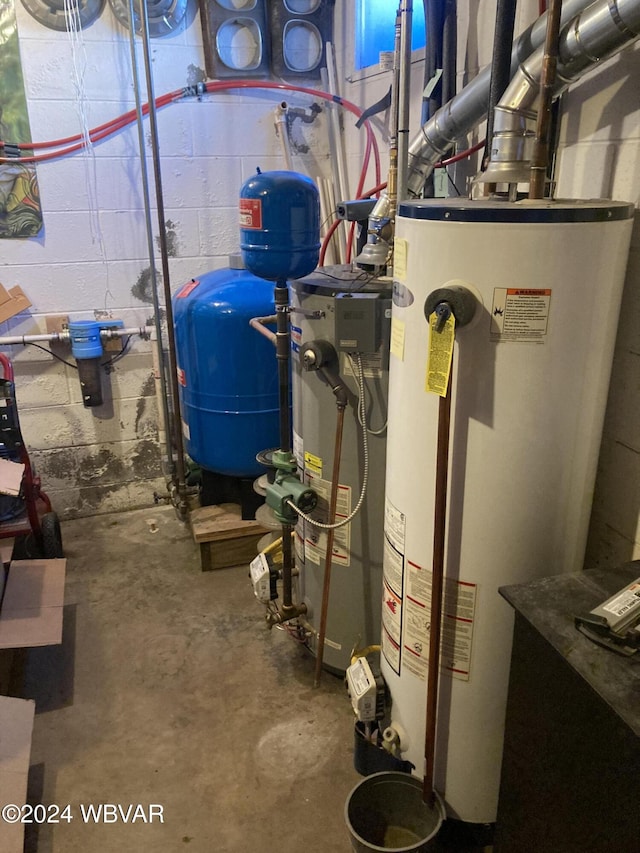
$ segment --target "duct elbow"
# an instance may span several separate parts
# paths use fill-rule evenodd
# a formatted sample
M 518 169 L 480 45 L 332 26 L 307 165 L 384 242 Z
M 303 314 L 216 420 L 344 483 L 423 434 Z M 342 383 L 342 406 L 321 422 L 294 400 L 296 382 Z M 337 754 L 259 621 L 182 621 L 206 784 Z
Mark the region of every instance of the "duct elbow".
M 433 171 L 437 163 L 441 161 L 457 140 L 465 135 L 466 127 L 457 119 L 455 105 L 464 102 L 462 98 L 452 101 L 440 108 L 422 128 L 409 147 L 408 159 L 407 189 L 409 196 L 416 198 L 420 197 L 426 181 Z

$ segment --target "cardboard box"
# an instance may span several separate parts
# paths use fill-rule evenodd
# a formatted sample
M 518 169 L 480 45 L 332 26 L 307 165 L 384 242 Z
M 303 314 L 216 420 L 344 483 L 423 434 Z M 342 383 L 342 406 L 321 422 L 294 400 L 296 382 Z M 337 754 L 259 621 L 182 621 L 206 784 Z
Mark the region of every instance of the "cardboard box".
M 4 322 L 17 314 L 30 308 L 32 304 L 21 288 L 17 285 L 7 291 L 1 283 L 0 285 L 0 322 Z
M 58 644 L 62 642 L 62 632 L 66 559 L 48 560 L 14 561 L 9 563 L 14 540 L 4 540 L 0 549 L 3 571 L 8 571 L 0 618 L 0 648 L 22 648 Z M 25 805 L 35 707 L 35 701 L 0 696 L 0 805 L 12 804 L 20 808 Z M 23 822 L 11 823 L 0 819 L 0 852 L 5 853 L 24 853 L 24 826 Z
M 26 803 L 27 783 L 30 760 L 31 742 L 35 710 L 35 701 L 0 696 L 0 801 L 1 805 L 12 804 L 21 807 Z M 2 820 L 0 824 L 0 849 L 5 853 L 23 853 L 24 843 L 24 823 L 12 823 Z
M 25 648 L 60 644 L 62 640 L 64 593 L 66 559 L 12 561 L 10 566 L 0 613 L 0 648 Z

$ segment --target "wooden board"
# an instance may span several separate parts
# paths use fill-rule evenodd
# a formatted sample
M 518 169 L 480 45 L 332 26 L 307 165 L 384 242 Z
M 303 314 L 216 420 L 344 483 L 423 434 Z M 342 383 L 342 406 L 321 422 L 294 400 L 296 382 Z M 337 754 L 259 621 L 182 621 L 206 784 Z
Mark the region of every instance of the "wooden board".
M 201 507 L 191 512 L 190 519 L 193 536 L 196 543 L 217 542 L 251 536 L 261 536 L 268 531 L 255 520 L 242 520 L 240 505 L 225 503 L 221 505 Z
M 209 571 L 236 566 L 248 566 L 258 553 L 258 544 L 263 534 L 259 533 L 238 538 L 212 542 L 200 542 L 201 564 L 202 571 Z

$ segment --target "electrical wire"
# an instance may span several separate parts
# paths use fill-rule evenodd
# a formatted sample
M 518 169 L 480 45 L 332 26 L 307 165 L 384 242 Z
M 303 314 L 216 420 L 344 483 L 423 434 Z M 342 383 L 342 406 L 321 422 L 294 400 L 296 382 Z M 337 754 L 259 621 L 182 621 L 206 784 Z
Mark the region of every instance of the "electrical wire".
M 24 341 L 23 345 L 36 347 L 70 368 L 77 370 L 78 369 L 77 365 L 63 358 L 55 353 L 50 349 L 32 341 Z M 100 364 L 101 367 L 108 367 L 112 365 L 120 359 L 127 353 L 132 337 L 130 334 L 119 352 L 109 359 Z
M 123 345 L 119 352 L 105 362 L 101 362 L 101 367 L 108 367 L 112 365 L 123 357 L 126 353 L 130 344 L 132 337 L 133 336 L 129 335 Z
M 24 341 L 24 345 L 32 346 L 37 348 L 43 351 L 67 366 L 77 370 L 77 365 L 67 361 L 53 352 L 53 351 L 37 343 L 28 341 Z
M 260 89 L 298 92 L 336 103 L 359 118 L 364 114 L 358 106 L 339 96 L 316 89 L 273 81 L 232 80 L 228 81 L 214 81 L 169 92 L 156 98 L 154 102 L 156 108 L 161 108 L 189 97 L 201 97 L 202 95 L 232 89 Z M 86 147 L 87 139 L 82 133 L 61 139 L 45 142 L 16 143 L 19 148 L 34 151 L 57 147 L 56 151 L 24 157 L 12 158 L 0 157 L 0 164 L 10 162 L 35 163 L 66 156 Z M 376 181 L 380 182 L 380 154 L 378 144 L 369 121 L 365 120 L 362 124 L 366 134 L 366 148 L 358 186 L 360 191 L 365 179 L 373 153 Z M 94 143 L 102 140 L 137 120 L 136 110 L 132 110 L 112 120 L 88 131 L 88 142 Z M 142 115 L 149 115 L 149 103 L 142 106 Z M 4 140 L 0 140 L 0 148 L 6 144 Z
M 360 495 L 357 503 L 352 512 L 345 518 L 338 522 L 330 524 L 319 522 L 303 512 L 290 499 L 285 502 L 301 518 L 306 522 L 315 527 L 324 530 L 330 530 L 340 528 L 351 522 L 359 512 L 363 504 L 368 484 L 369 464 L 368 436 L 366 422 L 366 409 L 364 377 L 361 354 L 356 352 L 355 356 L 357 367 L 357 380 L 359 392 L 358 401 L 358 418 L 361 428 L 363 459 L 363 477 Z
M 433 168 L 445 168 L 469 157 L 483 148 L 485 144 L 484 138 L 483 140 L 471 147 L 457 154 L 438 162 Z
M 461 196 L 461 193 L 447 169 L 445 173 L 450 184 L 451 184 L 457 195 L 457 196 Z
M 365 419 L 364 423 L 361 417 L 361 408 L 358 404 L 357 413 L 358 421 L 361 427 L 363 427 L 367 429 L 368 434 L 373 435 L 382 435 L 386 431 L 388 423 L 388 415 L 383 424 L 379 429 L 375 430 L 369 427 Z M 355 376 L 355 370 L 351 354 L 347 354 L 350 363 Z M 363 380 L 364 378 L 364 372 L 363 374 Z

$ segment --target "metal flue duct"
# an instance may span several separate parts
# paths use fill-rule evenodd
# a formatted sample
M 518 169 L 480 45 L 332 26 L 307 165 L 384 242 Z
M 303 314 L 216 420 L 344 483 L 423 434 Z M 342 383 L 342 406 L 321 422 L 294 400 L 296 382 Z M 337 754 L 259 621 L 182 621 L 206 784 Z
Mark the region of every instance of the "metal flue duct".
M 412 196 L 419 197 L 425 181 L 435 165 L 454 144 L 459 139 L 467 134 L 486 117 L 489 100 L 491 69 L 487 68 L 456 96 L 439 110 L 422 127 L 409 146 L 408 192 Z M 512 55 L 512 75 L 519 68 L 523 61 L 543 44 L 546 30 L 546 15 L 544 15 L 515 40 Z M 588 0 L 564 0 L 562 10 L 562 26 L 572 20 L 591 5 Z M 638 8 L 639 0 L 632 0 L 632 5 Z M 611 3 L 616 10 L 621 3 Z M 630 32 L 629 41 L 634 37 Z
M 483 181 L 516 183 L 528 181 L 534 139 L 544 57 L 544 49 L 540 48 L 521 64 L 495 110 L 494 134 L 491 146 L 490 162 L 482 177 Z M 632 43 L 640 37 L 640 0 L 599 0 L 586 9 L 566 26 L 560 34 L 554 96 L 558 95 L 584 74 Z

